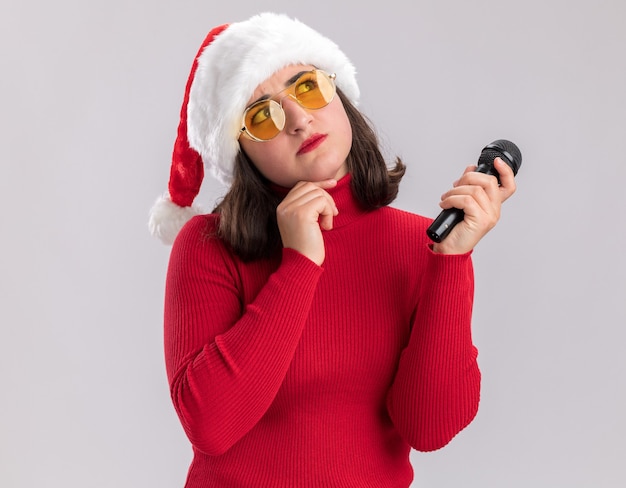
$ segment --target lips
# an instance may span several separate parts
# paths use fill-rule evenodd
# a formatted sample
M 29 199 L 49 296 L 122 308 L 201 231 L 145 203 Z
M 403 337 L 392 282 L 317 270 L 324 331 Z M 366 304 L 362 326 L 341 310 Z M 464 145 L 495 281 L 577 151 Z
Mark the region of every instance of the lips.
M 312 151 L 321 145 L 328 135 L 323 134 L 314 134 L 305 141 L 302 144 L 298 150 L 297 155 L 301 155 Z

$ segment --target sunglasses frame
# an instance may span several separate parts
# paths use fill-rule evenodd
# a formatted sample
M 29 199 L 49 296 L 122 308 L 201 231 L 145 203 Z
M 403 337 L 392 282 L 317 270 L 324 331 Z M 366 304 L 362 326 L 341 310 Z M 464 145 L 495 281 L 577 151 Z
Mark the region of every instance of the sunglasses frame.
M 257 142 L 266 142 L 271 140 L 277 136 L 283 131 L 286 119 L 286 115 L 282 106 L 282 102 L 286 97 L 290 97 L 298 103 L 302 107 L 308 110 L 317 110 L 325 107 L 331 103 L 336 95 L 335 73 L 330 73 L 316 68 L 303 73 L 292 83 L 284 89 L 267 99 L 257 101 L 245 109 L 242 118 L 242 126 L 239 133 L 239 136 L 244 133 L 251 139 Z M 251 109 L 258 105 L 269 102 L 276 105 L 284 115 L 283 125 L 274 136 L 268 139 L 262 139 L 252 134 L 246 126 L 246 116 Z M 312 73 L 320 73 L 330 81 L 333 88 L 333 94 L 326 104 L 316 108 L 311 108 L 304 106 L 294 93 L 289 93 L 281 97 L 284 92 L 290 91 L 295 92 L 294 88 L 303 78 Z

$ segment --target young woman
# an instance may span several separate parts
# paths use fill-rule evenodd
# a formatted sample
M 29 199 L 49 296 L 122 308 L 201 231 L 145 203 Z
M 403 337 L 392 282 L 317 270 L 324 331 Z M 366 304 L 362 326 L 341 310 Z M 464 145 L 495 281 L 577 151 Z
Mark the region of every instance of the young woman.
M 307 26 L 286 16 L 267 13 L 211 30 L 196 57 L 187 86 L 173 158 L 168 193 L 153 207 L 150 225 L 153 233 L 172 243 L 165 298 L 165 356 L 173 404 L 194 451 L 186 487 L 408 487 L 414 478 L 409 459 L 410 448 L 427 451 L 441 448 L 473 420 L 479 404 L 480 374 L 470 332 L 474 285 L 470 251 L 499 218 L 501 203 L 516 190 L 512 170 L 496 159 L 501 182 L 470 167 L 442 198 L 441 208 L 462 208 L 466 216 L 442 243 L 432 244 L 426 235 L 429 219 L 390 207 L 405 169 L 401 160 L 388 169 L 379 150 L 375 133 L 355 107 L 360 96 L 353 65 L 334 43 Z M 193 216 L 191 205 L 200 188 L 205 165 L 218 179 L 229 184 L 229 191 L 211 214 Z

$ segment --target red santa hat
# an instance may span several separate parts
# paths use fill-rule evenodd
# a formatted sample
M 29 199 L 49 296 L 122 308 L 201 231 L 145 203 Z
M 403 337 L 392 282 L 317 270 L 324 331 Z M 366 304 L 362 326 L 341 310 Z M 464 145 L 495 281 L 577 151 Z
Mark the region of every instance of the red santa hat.
M 182 227 L 192 216 L 202 211 L 192 204 L 200 189 L 206 166 L 210 174 L 226 185 L 231 182 L 235 160 L 239 150 L 238 138 L 242 124 L 242 115 L 250 97 L 258 85 L 280 69 L 293 64 L 309 64 L 336 75 L 336 84 L 353 104 L 358 104 L 359 93 L 354 66 L 334 42 L 299 21 L 281 14 L 263 13 L 241 22 L 218 26 L 209 32 L 195 58 L 187 84 L 180 116 L 177 138 L 174 145 L 168 191 L 156 201 L 150 212 L 149 228 L 152 234 L 160 238 L 164 243 L 171 244 Z

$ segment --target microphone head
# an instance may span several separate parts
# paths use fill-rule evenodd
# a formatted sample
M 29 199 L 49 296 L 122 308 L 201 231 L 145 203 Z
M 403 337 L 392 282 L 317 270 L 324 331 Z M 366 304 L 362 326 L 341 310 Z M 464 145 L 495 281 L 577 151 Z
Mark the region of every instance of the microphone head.
M 496 157 L 501 157 L 509 166 L 513 171 L 514 175 L 516 175 L 522 163 L 522 157 L 521 152 L 517 146 L 511 141 L 500 139 L 489 144 L 482 150 L 478 165 L 485 163 L 492 165 L 493 161 Z

